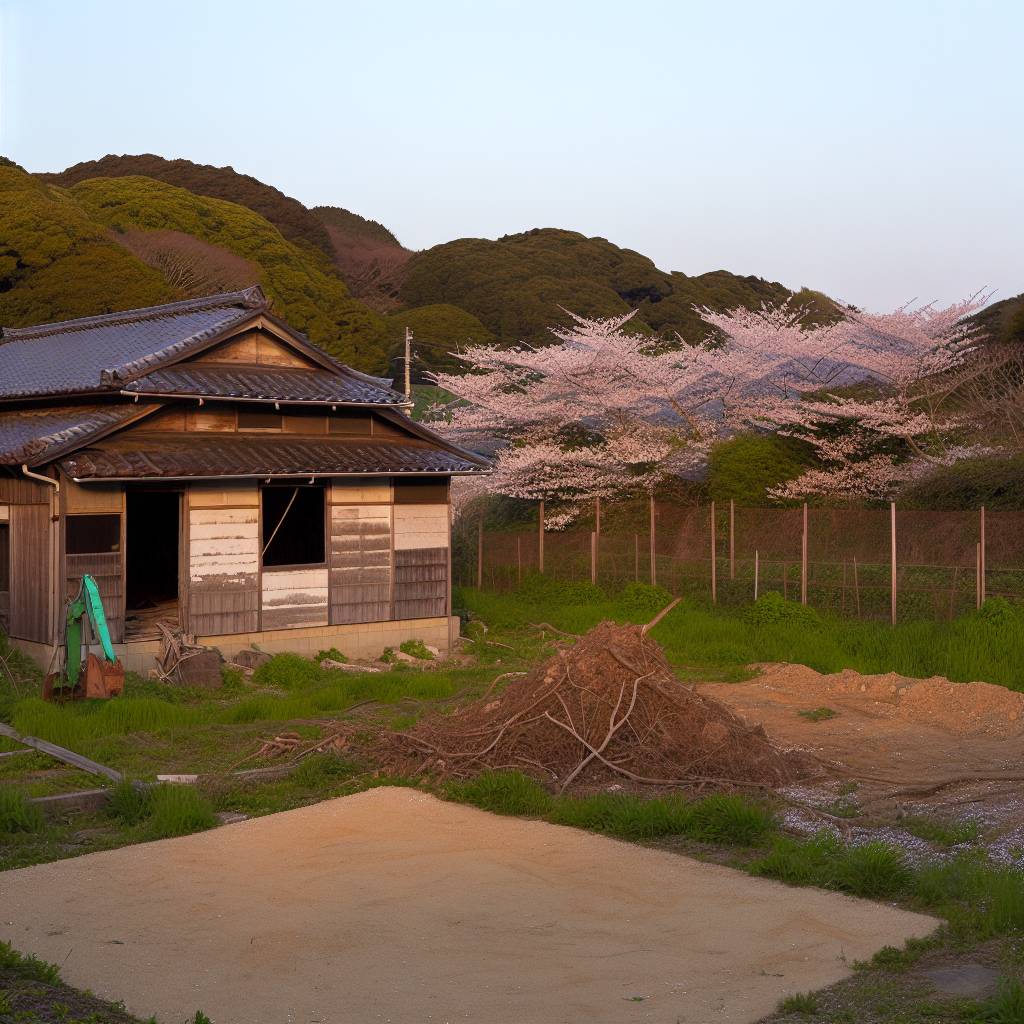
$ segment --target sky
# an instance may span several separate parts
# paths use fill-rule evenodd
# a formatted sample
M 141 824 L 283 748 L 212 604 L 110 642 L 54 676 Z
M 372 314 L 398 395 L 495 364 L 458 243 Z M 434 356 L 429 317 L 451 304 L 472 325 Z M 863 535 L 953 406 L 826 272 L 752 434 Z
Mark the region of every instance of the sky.
M 663 269 L 695 274 L 721 269 L 814 288 L 869 309 L 886 310 L 911 300 L 949 302 L 984 288 L 1003 298 L 1024 292 L 1024 2 L 1020 0 L 698 0 L 288 0 L 0 0 L 0 151 L 32 171 L 56 170 L 109 153 L 152 153 L 235 167 L 311 205 L 339 205 L 384 223 L 414 250 L 463 236 L 495 237 L 536 227 L 561 227 L 604 237 L 650 256 Z

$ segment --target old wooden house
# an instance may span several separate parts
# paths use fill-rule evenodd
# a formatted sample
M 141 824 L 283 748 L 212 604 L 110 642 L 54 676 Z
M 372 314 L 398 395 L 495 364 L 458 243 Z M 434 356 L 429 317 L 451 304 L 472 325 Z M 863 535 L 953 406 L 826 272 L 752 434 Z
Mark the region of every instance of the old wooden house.
M 228 655 L 255 642 L 264 650 L 308 652 L 333 646 L 360 658 L 414 637 L 447 649 L 451 640 L 449 484 L 453 475 L 487 472 L 486 460 L 448 443 L 407 416 L 408 400 L 385 381 L 346 368 L 272 314 L 261 290 L 251 290 L 29 328 L 4 330 L 0 342 L 0 628 L 43 665 L 61 642 L 64 602 L 86 572 L 98 581 L 116 650 L 128 669 L 146 670 L 158 646 L 156 621 L 172 621 Z

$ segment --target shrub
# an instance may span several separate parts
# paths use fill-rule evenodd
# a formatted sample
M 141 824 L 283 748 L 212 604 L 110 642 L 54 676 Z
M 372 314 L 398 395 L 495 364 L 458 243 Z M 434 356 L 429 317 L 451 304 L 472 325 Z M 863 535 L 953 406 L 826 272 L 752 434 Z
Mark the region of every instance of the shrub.
M 723 502 L 733 499 L 739 505 L 757 507 L 771 500 L 768 491 L 799 475 L 810 463 L 800 442 L 772 435 L 740 434 L 713 447 L 709 458 L 707 486 L 709 496 L 712 500 Z
M 519 771 L 505 772 L 486 771 L 472 780 L 448 783 L 445 794 L 452 800 L 473 805 L 495 813 L 510 815 L 541 816 L 547 813 L 551 806 L 552 797 L 535 781 Z
M 399 649 L 403 653 L 421 660 L 434 660 L 434 656 L 421 639 L 408 639 L 401 643 Z
M 126 826 L 136 825 L 150 815 L 152 802 L 150 791 L 125 779 L 120 782 L 111 790 L 107 806 L 107 814 Z
M 148 823 L 147 832 L 150 838 L 163 838 L 185 835 L 213 827 L 216 823 L 213 807 L 203 794 L 192 786 L 184 785 L 164 784 L 151 789 L 151 812 Z
M 630 614 L 653 616 L 672 601 L 672 595 L 664 587 L 638 582 L 633 582 L 624 587 L 619 597 L 619 603 L 626 612 Z
M 600 587 L 588 582 L 565 582 L 556 580 L 539 573 L 531 573 L 523 577 L 523 581 L 517 589 L 517 594 L 534 603 L 549 603 L 563 605 L 580 605 L 597 604 L 607 600 L 607 595 Z
M 323 679 L 323 673 L 318 664 L 293 653 L 280 653 L 256 668 L 252 681 L 261 685 L 279 687 L 285 689 L 296 689 L 314 685 Z
M 328 649 L 319 651 L 313 660 L 318 665 L 323 661 L 328 659 L 340 663 L 348 663 L 348 658 L 342 652 L 335 647 L 332 647 Z
M 0 786 L 0 834 L 11 834 L 20 832 L 29 833 L 39 831 L 43 825 L 43 815 L 38 805 L 31 803 L 20 789 L 5 784 Z
M 818 625 L 822 622 L 821 617 L 814 609 L 795 602 L 787 601 L 778 592 L 771 591 L 761 596 L 745 609 L 745 617 L 752 625 L 767 626 L 783 623 L 789 624 Z
M 222 688 L 230 693 L 236 693 L 241 692 L 244 688 L 244 673 L 239 669 L 223 666 L 221 670 Z

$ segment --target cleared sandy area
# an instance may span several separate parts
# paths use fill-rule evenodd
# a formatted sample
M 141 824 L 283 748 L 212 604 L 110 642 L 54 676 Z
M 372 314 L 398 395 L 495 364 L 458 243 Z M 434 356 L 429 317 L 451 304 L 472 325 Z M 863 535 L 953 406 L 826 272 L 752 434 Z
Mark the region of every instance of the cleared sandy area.
M 796 889 L 683 857 L 547 824 L 499 817 L 403 789 L 388 787 L 203 833 L 0 874 L 0 939 L 62 965 L 64 980 L 170 1024 L 201 1008 L 219 1024 L 339 1024 L 469 1021 L 504 1024 L 756 1021 L 788 993 L 818 988 L 846 976 L 854 960 L 934 929 L 936 922 L 924 916 L 816 890 Z

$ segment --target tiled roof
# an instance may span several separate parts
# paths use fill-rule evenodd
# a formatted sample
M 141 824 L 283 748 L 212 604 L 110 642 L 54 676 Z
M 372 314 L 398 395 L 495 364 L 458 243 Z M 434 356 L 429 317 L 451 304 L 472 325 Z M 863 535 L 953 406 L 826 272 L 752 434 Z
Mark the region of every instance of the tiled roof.
M 405 397 L 374 379 L 351 373 L 340 374 L 325 370 L 300 370 L 263 367 L 227 367 L 193 363 L 180 363 L 166 369 L 157 370 L 124 386 L 125 391 L 141 394 L 276 400 L 295 402 L 338 403 L 394 406 L 405 403 Z
M 60 467 L 74 479 L 193 478 L 296 476 L 427 474 L 467 474 L 487 471 L 486 462 L 467 453 L 462 454 L 419 441 L 402 442 L 320 439 L 223 438 L 191 435 L 184 437 L 134 437 L 132 447 L 84 448 L 60 460 Z
M 4 328 L 0 341 L 0 398 L 86 393 L 119 388 L 122 382 L 184 354 L 223 331 L 251 317 L 256 310 L 267 309 L 268 303 L 260 288 L 254 287 L 243 291 L 21 329 Z
M 40 465 L 73 447 L 79 447 L 87 443 L 98 434 L 106 433 L 156 407 L 126 403 L 122 405 L 80 405 L 39 409 L 0 412 L 0 464 L 15 465 L 19 464 Z

